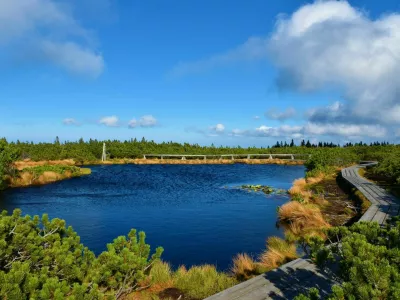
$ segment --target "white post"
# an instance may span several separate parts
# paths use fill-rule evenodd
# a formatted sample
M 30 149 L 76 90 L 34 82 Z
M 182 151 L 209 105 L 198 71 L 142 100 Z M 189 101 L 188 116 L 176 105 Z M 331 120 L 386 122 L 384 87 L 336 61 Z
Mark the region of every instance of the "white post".
M 182 160 L 186 160 L 185 156 L 182 156 Z
M 204 160 L 206 160 L 206 155 L 204 155 Z
M 247 157 L 247 159 L 250 159 L 250 153 Z
M 143 159 L 146 159 L 146 157 L 147 156 L 143 155 Z
M 103 163 L 106 159 L 106 145 L 107 144 L 103 143 L 103 147 L 102 158 L 101 157 L 102 161 Z
M 271 153 L 269 156 L 270 161 L 271 160 L 273 159 Z
M 294 160 L 294 155 L 291 155 L 291 159 Z

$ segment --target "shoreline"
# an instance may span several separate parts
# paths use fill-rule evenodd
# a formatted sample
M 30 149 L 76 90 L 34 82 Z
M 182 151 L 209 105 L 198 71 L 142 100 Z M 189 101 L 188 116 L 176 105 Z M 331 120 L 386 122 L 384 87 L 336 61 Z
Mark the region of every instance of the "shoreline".
M 60 164 L 40 164 L 34 165 L 21 162 L 17 162 L 15 165 L 17 171 L 16 175 L 7 177 L 8 184 L 7 188 L 18 188 L 45 185 L 64 180 L 85 176 L 91 174 L 91 168 L 83 168 L 72 165 Z
M 18 172 L 18 177 L 7 177 L 8 188 L 16 188 L 38 186 L 49 184 L 60 181 L 92 174 L 90 169 L 83 166 L 98 165 L 122 165 L 126 164 L 143 165 L 211 165 L 215 164 L 222 165 L 242 164 L 277 165 L 304 165 L 304 160 L 276 159 L 209 159 L 205 160 L 201 159 L 188 159 L 184 160 L 178 159 L 113 159 L 105 161 L 98 160 L 94 161 L 86 161 L 81 163 L 77 162 L 72 159 L 66 159 L 62 160 L 57 160 L 35 161 L 28 160 L 22 161 L 17 161 L 13 164 Z M 38 173 L 34 170 L 40 168 L 50 168 L 48 170 Z M 79 170 L 55 170 L 59 168 L 64 168 L 68 169 L 79 168 Z
M 103 165 L 126 164 L 151 165 L 158 164 L 173 165 L 195 165 L 218 164 L 266 164 L 289 165 L 304 165 L 305 161 L 301 160 L 277 159 L 233 159 L 235 160 L 227 159 L 209 159 L 205 160 L 201 159 L 188 159 L 184 160 L 178 159 L 112 159 L 114 160 L 101 161 L 97 161 L 85 162 L 81 165 Z

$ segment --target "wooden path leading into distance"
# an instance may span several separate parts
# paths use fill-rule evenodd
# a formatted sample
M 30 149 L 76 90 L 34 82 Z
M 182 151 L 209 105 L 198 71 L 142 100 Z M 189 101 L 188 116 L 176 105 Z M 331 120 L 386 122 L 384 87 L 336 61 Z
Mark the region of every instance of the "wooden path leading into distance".
M 331 293 L 331 287 L 340 282 L 335 273 L 337 265 L 332 266 L 323 270 L 314 264 L 310 259 L 304 258 L 299 258 L 274 270 L 265 273 L 207 298 L 205 300 L 252 300 L 275 299 L 292 299 L 297 295 L 305 292 L 312 287 L 316 287 L 320 290 L 320 294 L 323 298 Z M 382 225 L 389 217 L 400 215 L 400 201 L 375 184 L 361 177 L 357 169 L 376 164 L 376 162 L 367 162 L 362 164 L 343 169 L 341 172 L 344 179 L 350 184 L 361 192 L 372 204 L 359 221 L 375 221 Z

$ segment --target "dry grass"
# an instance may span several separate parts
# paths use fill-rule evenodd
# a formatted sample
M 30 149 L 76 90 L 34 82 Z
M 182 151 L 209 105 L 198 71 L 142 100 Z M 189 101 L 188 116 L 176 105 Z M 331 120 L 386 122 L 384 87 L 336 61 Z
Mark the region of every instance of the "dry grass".
M 326 222 L 319 208 L 315 206 L 303 204 L 294 201 L 285 204 L 280 208 L 278 213 L 280 222 L 287 225 L 285 227 L 292 233 L 297 236 L 310 236 L 315 235 L 324 236 L 323 230 L 330 227 L 330 224 Z
M 67 178 L 70 178 L 64 174 L 60 174 L 55 172 L 47 171 L 42 174 L 38 176 L 33 173 L 27 171 L 25 172 L 21 172 L 18 177 L 15 177 L 11 179 L 11 186 L 13 187 L 17 187 L 35 185 L 41 185 L 50 183 Z
M 40 161 L 32 161 L 28 160 L 18 161 L 14 163 L 15 167 L 19 170 L 25 169 L 26 168 L 39 166 L 48 165 L 66 165 L 73 166 L 75 165 L 75 161 L 72 159 L 64 159 L 66 160 Z
M 291 188 L 289 190 L 289 194 L 293 195 L 296 194 L 300 194 L 304 191 L 307 184 L 305 178 L 301 178 L 294 180 L 294 181 Z
M 240 281 L 249 279 L 250 278 L 254 275 L 258 274 L 258 270 L 257 263 L 248 255 L 244 253 L 240 254 L 238 254 L 233 260 L 233 266 L 231 270 L 235 277 Z
M 266 269 L 270 270 L 274 269 L 287 262 L 297 258 L 298 256 L 296 252 L 296 247 L 295 243 L 290 243 L 280 238 L 276 237 L 270 237 L 267 241 L 267 249 L 260 257 L 260 262 Z

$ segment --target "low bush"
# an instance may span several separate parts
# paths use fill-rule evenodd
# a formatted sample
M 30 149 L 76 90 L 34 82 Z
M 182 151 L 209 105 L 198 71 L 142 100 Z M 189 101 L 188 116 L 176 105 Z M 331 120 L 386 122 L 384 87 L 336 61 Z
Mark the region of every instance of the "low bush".
M 111 243 L 107 245 L 108 250 L 103 252 L 97 257 L 86 247 L 81 244 L 79 236 L 70 227 L 66 227 L 64 220 L 58 219 L 49 220 L 46 214 L 40 220 L 39 217 L 21 216 L 21 211 L 17 209 L 10 216 L 4 211 L 0 218 L 0 297 L 4 299 L 102 299 L 106 297 L 118 298 L 139 288 L 139 283 L 147 279 L 154 263 L 159 260 L 163 249 L 159 247 L 150 258 L 150 246 L 145 243 L 145 234 L 141 231 L 138 236 L 136 231 L 132 230 L 127 237 L 123 236 L 117 238 Z
M 338 274 L 343 284 L 333 287 L 332 294 L 327 299 L 400 299 L 400 223 L 398 218 L 394 218 L 393 223 L 384 228 L 380 227 L 378 223 L 374 222 L 362 222 L 354 224 L 350 228 L 346 227 L 336 227 L 329 230 L 328 235 L 330 241 L 340 243 L 340 247 L 331 245 L 327 246 L 321 241 L 318 243 L 318 247 L 313 246 L 314 250 L 312 256 L 316 258 L 319 265 L 326 263 L 328 258 L 339 257 L 340 269 Z M 317 299 L 320 298 L 314 294 L 313 298 L 309 295 L 302 295 L 297 297 L 298 300 Z
M 210 265 L 205 265 L 203 266 L 195 266 L 187 270 L 186 268 L 182 267 L 177 270 L 174 276 L 174 283 L 175 287 L 182 291 L 190 297 L 197 299 L 202 299 L 206 297 L 228 288 L 236 284 L 238 282 L 235 279 L 227 275 L 228 274 L 218 272 L 214 266 Z

